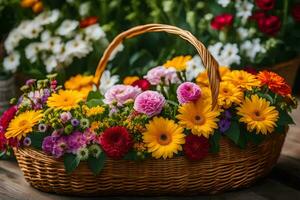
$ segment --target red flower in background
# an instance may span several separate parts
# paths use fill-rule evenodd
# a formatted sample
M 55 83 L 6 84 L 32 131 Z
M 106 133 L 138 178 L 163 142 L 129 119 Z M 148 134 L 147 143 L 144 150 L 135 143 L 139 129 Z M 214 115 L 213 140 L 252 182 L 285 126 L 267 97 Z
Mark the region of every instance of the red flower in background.
M 267 16 L 261 17 L 261 18 L 257 20 L 259 30 L 267 35 L 272 36 L 276 35 L 280 30 L 281 28 L 281 22 L 280 18 L 276 16 L 270 15 L 271 16 Z
M 202 159 L 209 154 L 209 144 L 208 139 L 203 136 L 198 136 L 191 134 L 186 137 L 186 141 L 183 147 L 185 155 L 191 160 L 195 160 L 194 161 Z
M 258 22 L 260 20 L 264 19 L 266 16 L 265 12 L 261 11 L 257 11 L 255 12 L 254 12 L 250 18 L 250 19 L 254 20 Z
M 151 85 L 149 81 L 145 79 L 141 79 L 134 81 L 132 84 L 132 86 L 138 86 L 140 88 L 144 91 L 148 90 L 149 89 Z
M 293 17 L 296 22 L 300 22 L 300 3 L 296 4 L 295 4 L 292 9 L 292 15 Z
M 133 145 L 133 141 L 129 133 L 125 127 L 120 126 L 117 126 L 106 129 L 100 137 L 100 144 L 102 148 L 107 155 L 109 157 L 113 159 L 120 159 L 124 157 L 128 152 Z
M 233 15 L 226 13 L 219 15 L 214 17 L 214 18 L 211 22 L 211 27 L 216 30 L 220 30 L 227 26 L 228 26 L 232 25 L 233 21 Z
M 256 69 L 252 67 L 244 67 L 244 69 L 243 70 L 254 75 L 256 75 L 258 73 Z
M 275 4 L 275 0 L 255 0 L 256 5 L 261 9 L 264 10 L 270 10 L 274 8 Z
M 95 16 L 90 16 L 92 17 L 88 17 L 80 21 L 80 28 L 85 28 L 89 26 L 97 23 L 98 22 L 98 18 Z

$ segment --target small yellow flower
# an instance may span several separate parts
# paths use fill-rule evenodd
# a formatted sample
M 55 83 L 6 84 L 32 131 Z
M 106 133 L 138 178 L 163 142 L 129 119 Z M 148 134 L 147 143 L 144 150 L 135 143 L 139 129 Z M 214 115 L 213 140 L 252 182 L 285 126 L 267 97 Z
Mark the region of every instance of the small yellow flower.
M 123 83 L 125 85 L 130 85 L 137 80 L 139 80 L 139 77 L 137 76 L 128 76 L 124 78 Z
M 172 67 L 176 69 L 177 71 L 181 71 L 185 70 L 187 66 L 187 62 L 191 60 L 193 58 L 190 56 L 179 56 L 175 57 L 173 59 L 169 60 L 164 64 L 162 65 L 167 68 Z
M 101 122 L 99 121 L 95 121 L 91 123 L 91 127 L 90 127 L 92 132 L 94 132 L 98 129 L 100 128 Z
M 226 109 L 230 107 L 233 103 L 238 104 L 240 104 L 243 98 L 243 93 L 238 86 L 237 88 L 236 86 L 229 82 L 221 82 L 220 85 L 218 100 L 218 104 L 224 108 Z
M 203 71 L 205 72 L 200 73 L 196 79 L 196 83 L 201 86 L 207 87 L 209 86 L 209 82 L 207 72 L 207 70 Z M 229 67 L 225 66 L 220 66 L 219 68 L 220 76 L 222 77 L 227 74 L 231 72 L 230 71 Z
M 152 156 L 157 159 L 162 158 L 166 159 L 167 158 L 171 158 L 180 151 L 182 151 L 182 146 L 185 142 L 185 135 L 183 132 L 183 128 L 177 124 L 172 120 L 167 119 L 160 117 L 154 117 L 146 126 L 146 130 L 143 134 L 143 141 L 147 147 L 149 153 L 152 153 Z
M 235 70 L 225 75 L 222 79 L 225 81 L 231 82 L 232 84 L 246 90 L 252 90 L 253 87 L 259 87 L 260 85 L 260 81 L 253 75 L 245 71 L 241 70 Z
M 274 132 L 274 128 L 279 117 L 279 113 L 278 112 L 274 106 L 270 106 L 270 102 L 262 98 L 261 98 L 257 95 L 253 95 L 249 98 L 246 98 L 239 108 L 238 106 L 237 110 L 238 110 L 237 114 L 241 116 L 240 121 L 246 123 L 247 127 L 247 130 L 251 132 L 255 130 L 257 134 L 259 133 L 266 134 Z
M 104 107 L 98 105 L 98 106 L 90 108 L 86 107 L 88 106 L 84 107 L 85 113 L 87 116 L 88 117 L 89 117 L 102 114 L 105 110 L 105 108 L 102 108 Z
M 83 100 L 83 96 L 80 92 L 72 90 L 60 90 L 57 95 L 57 93 L 52 94 L 48 99 L 47 102 L 48 107 L 56 109 L 60 109 L 65 111 L 69 111 L 70 110 L 78 107 L 78 103 Z
M 32 132 L 33 131 L 33 127 L 42 119 L 43 115 L 42 116 L 42 111 L 26 111 L 16 116 L 10 123 L 5 134 L 5 137 L 9 139 L 10 138 L 17 138 L 19 141 L 22 137 L 26 137 L 28 133 Z

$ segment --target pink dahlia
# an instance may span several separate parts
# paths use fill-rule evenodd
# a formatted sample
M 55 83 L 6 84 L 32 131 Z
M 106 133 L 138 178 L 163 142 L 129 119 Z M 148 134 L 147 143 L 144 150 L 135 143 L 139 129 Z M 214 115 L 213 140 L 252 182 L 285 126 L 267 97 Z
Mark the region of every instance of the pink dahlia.
M 130 100 L 134 100 L 137 96 L 137 95 L 141 93 L 142 91 L 139 87 L 135 86 L 125 85 L 115 85 L 106 92 L 105 95 L 104 103 L 112 105 L 113 104 L 117 104 L 115 105 L 121 106 L 125 103 Z
M 195 101 L 199 99 L 201 96 L 201 90 L 199 86 L 194 83 L 190 82 L 183 82 L 177 89 L 177 97 L 180 104 L 186 103 L 191 101 Z
M 158 115 L 162 110 L 163 106 L 164 106 L 166 101 L 163 95 L 155 91 L 150 91 L 150 90 L 142 93 L 137 96 L 134 103 L 134 110 L 140 113 L 146 114 L 147 116 L 151 117 L 155 115 Z
M 163 66 L 158 66 L 148 71 L 147 75 L 143 77 L 146 79 L 152 84 L 150 85 L 158 85 L 162 83 L 167 84 L 168 86 L 169 82 L 171 83 L 177 83 L 179 82 L 179 78 L 178 78 L 176 73 L 176 69 L 172 68 L 166 68 Z M 162 82 L 163 81 L 165 82 Z

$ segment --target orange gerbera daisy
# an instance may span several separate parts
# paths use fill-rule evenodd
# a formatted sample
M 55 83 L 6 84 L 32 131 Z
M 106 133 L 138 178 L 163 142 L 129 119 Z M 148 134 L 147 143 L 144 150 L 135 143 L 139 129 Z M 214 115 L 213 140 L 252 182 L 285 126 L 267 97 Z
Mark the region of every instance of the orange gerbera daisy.
M 285 82 L 284 78 L 273 72 L 267 71 L 265 70 L 258 73 L 257 77 L 260 81 L 262 86 L 263 85 L 267 85 L 269 89 L 273 92 L 283 96 L 287 96 L 287 95 L 291 94 L 291 87 Z

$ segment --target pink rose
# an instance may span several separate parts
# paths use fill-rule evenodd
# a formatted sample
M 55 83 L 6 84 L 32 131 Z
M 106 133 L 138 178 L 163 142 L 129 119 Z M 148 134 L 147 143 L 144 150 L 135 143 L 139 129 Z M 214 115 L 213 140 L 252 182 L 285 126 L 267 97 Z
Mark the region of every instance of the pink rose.
M 150 117 L 160 114 L 164 105 L 166 101 L 164 96 L 161 94 L 155 91 L 152 91 L 148 90 L 138 95 L 135 100 L 134 105 L 134 110 L 140 113 L 146 114 L 149 118 Z
M 201 91 L 199 86 L 194 83 L 190 82 L 185 82 L 178 86 L 176 93 L 177 91 L 177 97 L 180 104 L 186 103 L 191 101 L 195 101 L 199 99 L 200 96 L 201 98 Z
M 116 85 L 112 87 L 105 93 L 104 97 L 105 95 L 104 103 L 109 104 L 111 105 L 116 103 L 117 106 L 123 106 L 123 104 L 130 100 L 134 100 L 137 96 L 137 95 L 141 93 L 142 91 L 139 87 L 135 86 L 125 85 Z

